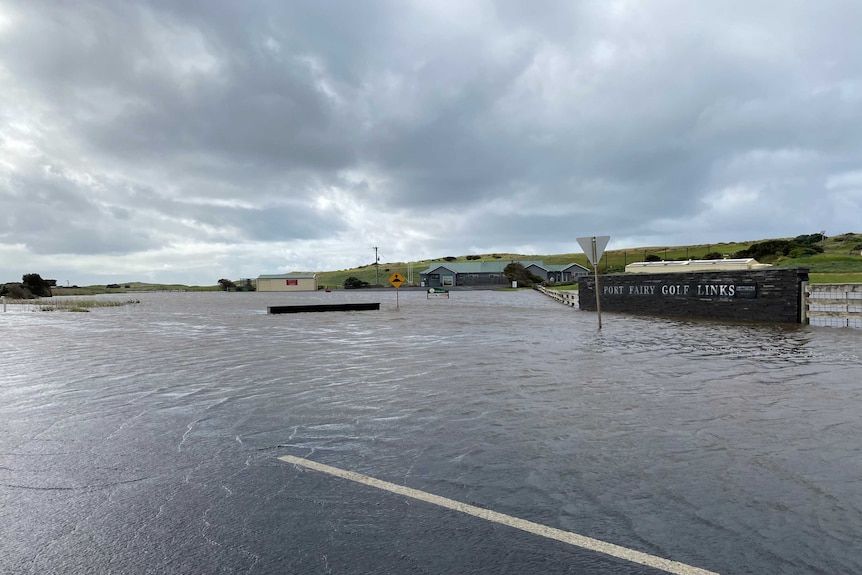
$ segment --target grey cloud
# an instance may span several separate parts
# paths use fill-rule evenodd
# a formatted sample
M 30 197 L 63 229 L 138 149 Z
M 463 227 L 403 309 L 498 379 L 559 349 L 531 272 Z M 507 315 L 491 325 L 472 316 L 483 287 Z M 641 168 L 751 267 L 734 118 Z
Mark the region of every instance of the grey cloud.
M 315 81 L 313 65 L 300 54 L 271 55 L 254 53 L 261 38 L 243 38 L 243 44 L 223 48 L 220 36 L 212 36 L 212 29 L 198 29 L 199 22 L 165 21 L 162 14 L 149 14 L 141 4 L 137 9 L 117 8 L 63 3 L 55 7 L 58 13 L 51 26 L 40 20 L 18 32 L 18 58 L 8 60 L 17 74 L 45 94 L 52 94 L 51 99 L 94 151 L 140 162 L 172 164 L 175 157 L 184 163 L 189 155 L 205 153 L 233 165 L 284 171 L 298 166 L 325 170 L 349 164 L 353 153 L 349 147 L 353 130 L 345 129 L 344 122 Z M 186 70 L 179 72 L 170 52 L 180 46 L 158 45 L 160 31 L 169 33 L 168 41 L 182 42 L 185 33 L 193 36 Z M 31 52 L 31 36 L 52 37 Z
M 86 189 L 68 181 L 62 172 L 48 173 L 39 178 L 29 177 L 11 180 L 9 188 L 24 191 L 19 194 L 0 195 L 6 217 L 8 231 L 4 235 L 10 243 L 23 243 L 37 254 L 61 253 L 98 254 L 120 254 L 152 248 L 158 244 L 158 239 L 152 235 L 148 229 L 128 225 L 128 216 L 120 209 L 121 218 L 116 217 L 116 208 L 102 206 L 95 202 Z
M 0 208 L 12 225 L 1 238 L 20 237 L 39 254 L 65 249 L 83 253 L 137 253 L 177 241 L 210 242 L 228 232 L 239 242 L 334 242 L 380 229 L 378 221 L 404 218 L 423 230 L 455 214 L 480 213 L 482 220 L 457 230 L 464 245 L 552 245 L 558 230 L 604 229 L 616 236 L 698 242 L 698 234 L 789 235 L 811 231 L 799 227 L 845 225 L 843 215 L 859 206 L 859 196 L 824 191 L 833 176 L 858 170 L 862 145 L 862 39 L 857 33 L 862 4 L 841 0 L 812 4 L 696 3 L 668 0 L 654 2 L 418 3 L 371 1 L 340 3 L 213 0 L 205 5 L 157 1 L 118 5 L 101 2 L 5 2 L 16 24 L 0 31 L 0 139 L 11 159 L 0 165 Z M 753 190 L 740 209 L 763 210 L 769 201 L 793 206 L 818 193 L 832 204 L 796 217 L 733 219 L 716 209 L 714 199 L 733 189 Z M 92 177 L 99 187 L 94 191 L 39 171 L 49 164 Z M 41 220 L 14 203 L 13 193 L 31 196 L 44 214 Z M 345 202 L 330 211 L 309 207 L 329 196 Z M 20 152 L 20 138 L 36 151 Z

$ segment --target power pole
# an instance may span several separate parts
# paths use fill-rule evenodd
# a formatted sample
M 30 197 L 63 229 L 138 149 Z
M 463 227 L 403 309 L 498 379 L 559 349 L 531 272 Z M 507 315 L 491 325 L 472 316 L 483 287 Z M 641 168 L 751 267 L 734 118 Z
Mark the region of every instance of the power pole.
M 378 286 L 380 285 L 379 278 L 379 263 L 378 248 L 379 247 L 375 246 L 373 248 L 375 252 L 375 262 L 376 276 L 376 280 L 375 285 Z

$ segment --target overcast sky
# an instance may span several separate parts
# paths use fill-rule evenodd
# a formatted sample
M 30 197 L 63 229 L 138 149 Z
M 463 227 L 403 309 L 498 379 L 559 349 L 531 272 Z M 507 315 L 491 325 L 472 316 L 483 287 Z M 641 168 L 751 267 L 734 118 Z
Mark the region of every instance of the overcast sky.
M 585 1 L 358 1 L 212 0 L 202 1 L 0 0 L 0 281 L 18 281 L 25 272 L 77 285 L 130 281 L 206 284 L 279 272 L 336 270 L 372 263 L 377 245 L 382 263 L 499 252 L 536 254 L 580 252 L 578 236 L 611 235 L 610 249 L 753 240 L 826 231 L 827 235 L 862 231 L 862 4 L 859 0 Z

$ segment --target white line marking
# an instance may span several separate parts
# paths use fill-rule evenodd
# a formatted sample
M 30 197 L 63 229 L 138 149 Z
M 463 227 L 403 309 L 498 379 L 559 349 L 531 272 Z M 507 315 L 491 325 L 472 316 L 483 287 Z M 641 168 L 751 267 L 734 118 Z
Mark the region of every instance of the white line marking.
M 631 562 L 654 568 L 677 575 L 719 575 L 718 573 L 641 552 L 578 534 L 550 527 L 490 510 L 481 508 L 415 489 L 381 480 L 351 471 L 345 470 L 298 457 L 288 455 L 279 457 L 280 460 L 327 474 L 415 499 L 548 538 Z

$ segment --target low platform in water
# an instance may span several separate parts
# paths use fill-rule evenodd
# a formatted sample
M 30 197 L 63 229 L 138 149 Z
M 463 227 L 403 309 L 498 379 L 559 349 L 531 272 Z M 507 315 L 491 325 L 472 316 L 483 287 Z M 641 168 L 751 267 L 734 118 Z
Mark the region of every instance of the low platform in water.
M 292 305 L 288 306 L 268 306 L 267 310 L 269 314 L 299 313 L 312 312 L 339 311 L 355 311 L 380 310 L 380 302 L 375 303 L 353 303 L 331 304 Z

